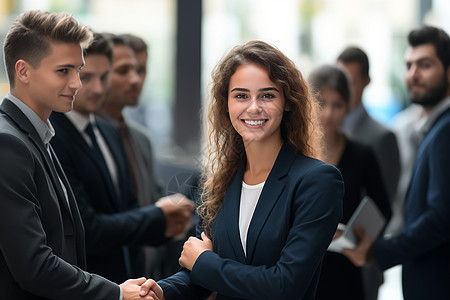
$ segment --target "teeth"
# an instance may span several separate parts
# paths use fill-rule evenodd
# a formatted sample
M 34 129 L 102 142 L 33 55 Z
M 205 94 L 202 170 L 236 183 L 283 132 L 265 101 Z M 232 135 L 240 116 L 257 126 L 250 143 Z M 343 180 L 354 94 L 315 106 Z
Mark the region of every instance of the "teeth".
M 249 125 L 253 125 L 253 126 L 257 125 L 261 125 L 261 124 L 265 123 L 265 120 L 253 121 L 249 120 L 245 120 L 244 122 Z

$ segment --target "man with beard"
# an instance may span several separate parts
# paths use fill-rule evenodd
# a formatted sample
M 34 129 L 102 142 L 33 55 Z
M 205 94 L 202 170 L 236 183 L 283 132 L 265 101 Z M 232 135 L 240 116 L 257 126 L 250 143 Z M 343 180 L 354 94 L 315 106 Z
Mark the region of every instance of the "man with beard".
M 425 114 L 421 131 L 423 138 L 418 150 L 411 180 L 405 202 L 405 222 L 403 230 L 397 235 L 388 239 L 379 239 L 373 242 L 361 232 L 357 231 L 361 241 L 355 249 L 343 251 L 355 265 L 364 265 L 367 261 L 371 261 L 386 269 L 399 264 L 403 264 L 403 293 L 405 299 L 450 299 L 450 217 L 450 155 L 450 38 L 443 30 L 429 26 L 410 32 L 408 39 L 410 45 L 406 57 L 407 71 L 405 77 L 411 100 L 423 107 Z

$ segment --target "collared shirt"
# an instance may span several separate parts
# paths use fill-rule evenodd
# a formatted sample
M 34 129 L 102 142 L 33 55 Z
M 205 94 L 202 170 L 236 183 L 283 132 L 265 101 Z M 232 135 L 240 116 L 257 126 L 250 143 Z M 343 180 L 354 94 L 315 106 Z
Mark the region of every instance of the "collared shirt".
M 447 110 L 450 106 L 450 96 L 449 96 L 439 103 L 429 114 L 424 116 L 421 120 L 420 123 L 421 125 L 419 129 L 422 136 L 426 134 L 430 129 L 435 122 L 443 112 Z
M 85 116 L 74 110 L 71 111 L 64 114 L 68 117 L 68 118 L 73 124 L 80 133 L 85 140 L 89 146 L 92 146 L 92 142 L 89 136 L 85 131 L 86 127 L 91 123 L 93 126 L 93 130 L 98 143 L 106 163 L 117 192 L 120 196 L 120 190 L 118 187 L 118 176 L 117 167 L 110 151 L 105 140 L 99 131 L 97 127 L 95 119 L 94 114 L 90 114 L 89 118 Z M 119 300 L 123 300 L 123 292 L 121 288 L 120 290 Z
M 50 142 L 51 138 L 55 135 L 55 131 L 50 122 L 51 121 L 43 122 L 40 118 L 32 109 L 19 99 L 10 93 L 6 97 L 14 103 L 26 116 L 30 121 L 35 128 L 43 142 L 45 146 Z
M 92 124 L 94 133 L 101 151 L 114 184 L 117 192 L 120 196 L 120 191 L 118 183 L 118 172 L 116 163 L 106 141 L 103 136 L 98 129 L 96 123 L 95 119 L 94 114 L 91 114 L 87 117 L 74 110 L 71 111 L 64 114 L 68 117 L 68 118 L 73 124 L 83 137 L 89 146 L 92 146 L 92 142 L 89 136 L 85 131 L 86 127 L 90 124 Z
M 55 134 L 55 131 L 49 120 L 45 122 L 27 105 L 9 92 L 6 97 L 13 102 L 25 115 L 33 125 L 41 139 L 50 157 L 53 162 L 53 156 L 50 150 L 49 143 L 51 139 Z M 67 189 L 58 174 L 58 177 L 60 184 L 65 196 L 65 200 L 69 203 Z
M 19 99 L 13 95 L 9 91 L 6 97 L 14 103 L 25 115 L 33 125 L 49 153 L 51 159 L 53 159 L 50 151 L 48 146 L 51 139 L 55 134 L 55 130 L 48 119 L 47 122 L 43 122 L 39 117 L 32 109 Z M 61 179 L 58 174 L 59 180 L 67 201 L 68 201 L 68 197 L 66 188 L 63 183 Z M 123 300 L 123 290 L 119 287 L 120 292 L 119 296 L 119 300 Z

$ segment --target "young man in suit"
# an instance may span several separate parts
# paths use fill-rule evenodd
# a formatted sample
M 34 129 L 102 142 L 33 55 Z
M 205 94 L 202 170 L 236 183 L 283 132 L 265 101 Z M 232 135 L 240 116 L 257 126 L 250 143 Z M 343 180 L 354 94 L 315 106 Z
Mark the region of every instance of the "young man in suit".
M 351 89 L 350 111 L 344 122 L 343 129 L 346 134 L 357 141 L 370 145 L 374 151 L 380 164 L 385 185 L 391 202 L 393 201 L 395 196 L 400 173 L 400 163 L 399 152 L 396 137 L 392 131 L 372 118 L 365 109 L 362 98 L 364 90 L 370 82 L 368 57 L 364 51 L 356 47 L 348 47 L 338 56 L 337 61 L 338 65 L 344 69 L 349 77 Z
M 111 77 L 112 86 L 103 105 L 102 117 L 119 129 L 128 157 L 138 197 L 142 205 L 152 204 L 159 199 L 164 192 L 160 186 L 164 181 L 165 175 L 161 173 L 171 173 L 175 176 L 182 174 L 182 184 L 175 187 L 167 185 L 167 193 L 181 192 L 191 199 L 196 198 L 198 172 L 187 168 L 175 167 L 160 164 L 158 170 L 164 170 L 156 176 L 156 162 L 153 157 L 152 143 L 145 127 L 124 116 L 123 112 L 126 107 L 137 106 L 147 74 L 148 47 L 144 40 L 135 35 L 130 34 L 112 35 L 114 54 L 113 65 Z M 187 235 L 181 235 L 165 244 L 157 247 L 147 247 L 146 252 L 146 275 L 154 279 L 159 279 L 167 277 L 175 273 L 179 268 L 178 260 Z M 137 89 L 138 94 L 129 95 L 126 91 Z M 126 68 L 127 72 L 123 72 L 125 66 L 132 66 L 136 68 Z M 139 83 L 134 76 L 135 71 L 139 77 Z M 196 222 L 194 217 L 192 226 Z M 193 229 L 194 225 L 190 234 L 194 234 Z
M 52 111 L 66 112 L 71 110 L 76 93 L 80 87 L 79 71 L 84 65 L 83 50 L 90 42 L 92 34 L 87 27 L 80 24 L 72 17 L 66 14 L 34 10 L 25 12 L 16 18 L 5 39 L 4 46 L 5 63 L 10 85 L 10 91 L 0 106 L 0 156 L 2 160 L 0 171 L 0 298 L 16 299 L 138 299 L 141 286 L 146 279 L 131 280 L 119 285 L 100 276 L 83 271 L 86 267 L 84 230 L 77 205 L 70 185 L 49 142 L 55 133 L 48 119 Z
M 356 249 L 344 251 L 356 265 L 362 265 L 372 258 L 383 270 L 399 264 L 403 264 L 403 293 L 405 299 L 450 299 L 450 218 L 450 190 L 449 186 L 450 170 L 450 101 L 450 37 L 442 30 L 428 25 L 419 29 L 411 31 L 408 37 L 410 46 L 406 55 L 406 73 L 405 78 L 411 101 L 422 106 L 425 113 L 421 129 L 423 138 L 418 150 L 405 203 L 405 221 L 403 229 L 398 235 L 388 239 L 378 239 L 374 243 L 366 236 L 360 233 L 361 242 Z
M 53 113 L 50 119 L 56 130 L 52 145 L 60 158 L 61 163 L 74 190 L 86 231 L 87 270 L 97 273 L 115 282 L 120 282 L 125 278 L 143 276 L 145 264 L 142 245 L 158 245 L 164 243 L 171 237 L 183 231 L 190 219 L 194 206 L 192 202 L 179 194 L 164 198 L 153 205 L 139 207 L 132 181 L 128 163 L 123 145 L 116 128 L 96 118 L 94 114 L 101 106 L 109 87 L 109 78 L 113 54 L 110 40 L 102 35 L 96 33 L 94 41 L 86 50 L 85 66 L 79 75 L 83 84 L 74 103 L 74 110 L 66 113 Z
M 364 106 L 362 98 L 364 90 L 370 82 L 369 69 L 369 61 L 365 52 L 360 48 L 351 46 L 347 48 L 338 56 L 337 63 L 346 71 L 350 81 L 351 92 L 350 103 L 350 111 L 344 120 L 343 129 L 344 133 L 350 138 L 354 140 L 371 146 L 379 163 L 385 187 L 388 193 L 390 204 L 394 201 L 396 194 L 401 168 L 399 151 L 396 136 L 392 131 L 371 117 Z M 383 276 L 382 271 L 375 266 L 364 267 L 362 271 L 365 296 L 367 300 L 376 300 L 378 297 L 378 288 L 383 282 Z

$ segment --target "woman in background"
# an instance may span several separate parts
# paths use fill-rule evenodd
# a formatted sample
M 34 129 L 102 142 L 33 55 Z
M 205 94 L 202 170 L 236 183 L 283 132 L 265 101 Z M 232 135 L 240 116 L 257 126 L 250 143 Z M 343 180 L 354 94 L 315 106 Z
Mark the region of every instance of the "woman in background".
M 348 79 L 344 71 L 337 66 L 325 65 L 316 69 L 310 74 L 308 81 L 317 93 L 317 99 L 320 105 L 320 116 L 324 137 L 324 150 L 323 157 L 324 161 L 337 167 L 341 172 L 344 179 L 345 189 L 343 208 L 343 216 L 340 222 L 346 224 L 365 195 L 369 196 L 376 204 L 388 222 L 391 216 L 390 202 L 382 180 L 380 168 L 373 152 L 370 147 L 350 140 L 341 132 L 341 125 L 349 109 L 350 91 Z M 361 268 L 355 267 L 343 254 L 327 251 L 325 255 L 316 296 L 316 299 L 344 299 L 348 300 L 355 299 L 359 300 L 364 299 L 364 295 Z
M 199 212 L 202 219 L 196 238 L 192 236 L 185 244 L 179 262 L 185 269 L 170 277 L 158 282 L 162 290 L 156 285 L 152 287 L 163 299 L 204 299 L 215 291 L 218 299 L 314 299 L 323 256 L 332 238 L 341 217 L 344 188 L 340 173 L 336 168 L 313 158 L 319 156 L 320 129 L 316 126 L 315 101 L 311 95 L 307 84 L 293 62 L 277 49 L 261 41 L 253 41 L 235 48 L 219 62 L 213 73 L 212 94 L 209 105 L 209 141 L 204 173 L 203 197 Z

